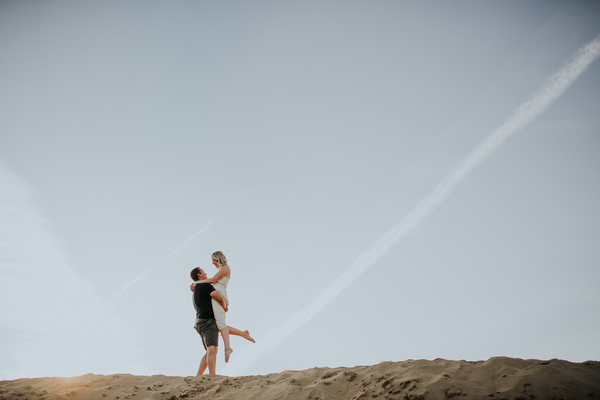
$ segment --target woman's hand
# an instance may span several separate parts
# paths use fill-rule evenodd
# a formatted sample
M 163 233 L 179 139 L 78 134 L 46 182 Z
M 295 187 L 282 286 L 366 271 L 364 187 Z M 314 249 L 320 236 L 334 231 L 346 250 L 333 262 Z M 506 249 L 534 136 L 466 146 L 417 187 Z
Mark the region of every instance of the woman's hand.
M 193 292 L 195 290 L 196 282 L 193 282 L 190 286 L 190 290 Z

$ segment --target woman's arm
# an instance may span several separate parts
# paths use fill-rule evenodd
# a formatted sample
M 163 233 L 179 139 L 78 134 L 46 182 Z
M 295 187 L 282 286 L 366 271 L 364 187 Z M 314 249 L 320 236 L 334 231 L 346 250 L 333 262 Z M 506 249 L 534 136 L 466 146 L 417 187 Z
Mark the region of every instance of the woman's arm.
M 215 283 L 217 282 L 226 275 L 230 272 L 230 268 L 228 265 L 221 267 L 213 277 L 205 279 L 206 280 L 195 281 L 194 283 L 198 284 L 201 283 Z
M 202 283 L 211 283 L 211 284 L 216 282 L 226 275 L 230 270 L 229 266 L 225 266 L 221 268 L 220 268 L 215 275 L 211 278 L 205 279 L 206 280 L 194 281 L 191 285 L 189 290 L 194 291 L 196 285 Z

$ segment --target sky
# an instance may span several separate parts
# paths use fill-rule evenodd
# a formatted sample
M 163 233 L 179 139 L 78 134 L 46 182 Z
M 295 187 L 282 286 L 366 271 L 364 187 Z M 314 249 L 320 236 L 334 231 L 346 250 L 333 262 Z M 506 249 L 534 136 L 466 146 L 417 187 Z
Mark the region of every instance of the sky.
M 256 344 L 232 337 L 233 354 L 227 366 L 220 351 L 216 372 L 231 375 L 250 375 L 320 367 L 356 366 L 411 359 L 484 360 L 494 356 L 581 361 L 600 359 L 600 128 L 600 63 L 582 50 L 600 36 L 600 3 L 593 1 L 420 1 L 256 1 L 252 2 L 66 1 L 37 2 L 0 1 L 0 379 L 116 373 L 194 376 L 204 349 L 194 328 L 189 271 L 197 265 L 214 274 L 209 255 L 222 249 L 231 264 L 229 325 L 251 332 Z

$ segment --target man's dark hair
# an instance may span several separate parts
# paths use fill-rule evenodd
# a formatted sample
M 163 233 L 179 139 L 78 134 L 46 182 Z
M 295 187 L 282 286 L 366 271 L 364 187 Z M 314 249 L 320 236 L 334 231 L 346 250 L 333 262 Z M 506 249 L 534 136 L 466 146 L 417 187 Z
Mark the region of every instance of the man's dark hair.
M 199 267 L 195 267 L 190 273 L 191 279 L 194 281 L 198 281 L 199 279 L 200 272 L 200 268 Z

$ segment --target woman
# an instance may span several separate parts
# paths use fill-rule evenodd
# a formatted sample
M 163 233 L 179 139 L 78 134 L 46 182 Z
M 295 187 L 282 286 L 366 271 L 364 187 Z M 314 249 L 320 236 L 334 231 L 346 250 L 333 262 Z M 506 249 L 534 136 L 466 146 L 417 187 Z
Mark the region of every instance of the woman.
M 229 304 L 226 288 L 231 275 L 231 271 L 226 258 L 223 252 L 219 251 L 212 254 L 212 262 L 217 269 L 217 273 L 211 278 L 195 282 L 191 286 L 192 292 L 196 284 L 201 283 L 211 283 L 217 291 L 219 291 L 226 302 L 227 307 Z M 248 331 L 242 331 L 227 325 L 225 321 L 225 316 L 226 310 L 213 298 L 212 304 L 217 326 L 222 335 L 225 346 L 225 362 L 228 362 L 230 356 L 233 350 L 230 345 L 230 334 L 240 336 L 254 343 L 255 341 L 250 335 Z

